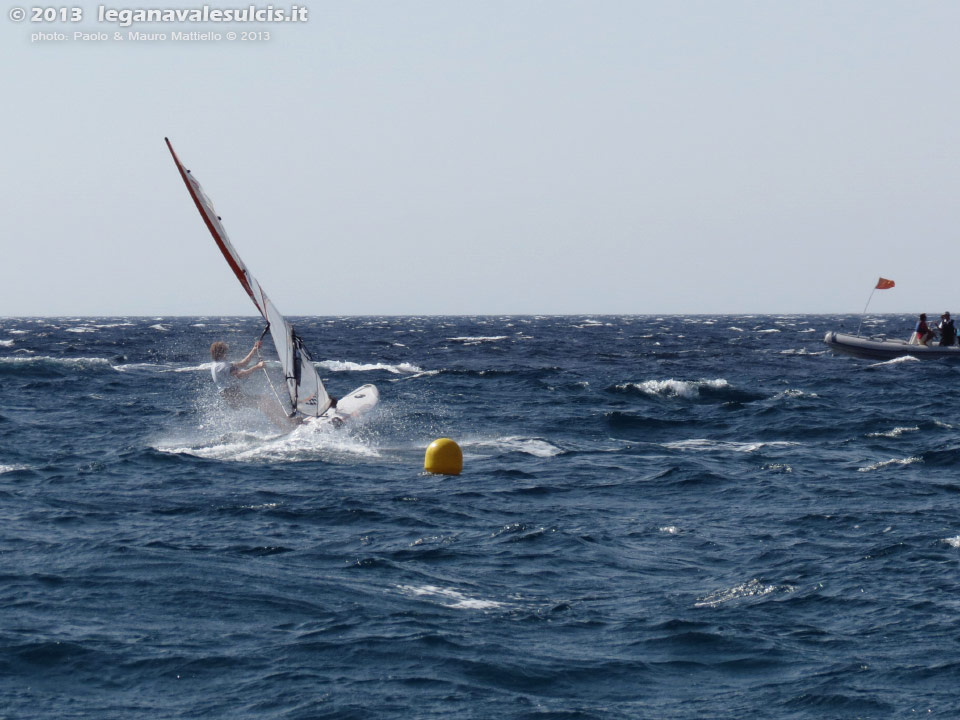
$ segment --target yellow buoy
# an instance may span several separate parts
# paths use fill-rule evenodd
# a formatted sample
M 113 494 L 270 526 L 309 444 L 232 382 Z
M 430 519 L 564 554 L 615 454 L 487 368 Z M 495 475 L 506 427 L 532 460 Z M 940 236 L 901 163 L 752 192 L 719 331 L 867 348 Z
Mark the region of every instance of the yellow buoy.
M 427 448 L 424 463 L 424 469 L 428 472 L 449 475 L 459 475 L 462 470 L 463 462 L 462 451 L 456 442 L 448 438 L 441 438 L 432 442 Z

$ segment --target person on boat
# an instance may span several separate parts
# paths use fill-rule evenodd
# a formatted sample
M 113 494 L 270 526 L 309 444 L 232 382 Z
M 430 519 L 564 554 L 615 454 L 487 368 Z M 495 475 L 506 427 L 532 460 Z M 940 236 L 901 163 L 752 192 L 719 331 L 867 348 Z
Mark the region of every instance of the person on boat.
M 240 381 L 265 366 L 265 362 L 261 360 L 251 367 L 247 367 L 261 346 L 261 341 L 258 340 L 248 354 L 241 361 L 232 363 L 227 361 L 229 347 L 225 342 L 221 341 L 214 342 L 210 347 L 210 353 L 214 363 L 211 369 L 213 378 L 221 396 L 231 407 L 239 407 L 254 404 L 254 400 L 243 391 Z
M 949 311 L 942 314 L 938 329 L 940 333 L 940 346 L 952 346 L 955 344 L 957 335 L 954 322 L 951 318 Z
M 925 313 L 921 313 L 915 329 L 915 338 L 918 343 L 925 346 L 928 345 L 929 340 L 935 337 L 935 333 L 930 329 L 927 323 L 927 317 Z

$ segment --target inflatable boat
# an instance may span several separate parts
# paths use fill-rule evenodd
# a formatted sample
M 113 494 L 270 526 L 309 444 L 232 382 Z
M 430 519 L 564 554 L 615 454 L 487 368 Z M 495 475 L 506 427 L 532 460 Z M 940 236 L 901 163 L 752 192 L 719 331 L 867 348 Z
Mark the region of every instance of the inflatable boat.
M 960 359 L 960 346 L 939 346 L 933 340 L 929 346 L 905 340 L 880 337 L 869 338 L 830 331 L 826 333 L 824 341 L 829 348 L 835 352 L 862 358 L 878 360 L 888 360 L 909 355 L 919 359 L 938 359 L 949 358 Z

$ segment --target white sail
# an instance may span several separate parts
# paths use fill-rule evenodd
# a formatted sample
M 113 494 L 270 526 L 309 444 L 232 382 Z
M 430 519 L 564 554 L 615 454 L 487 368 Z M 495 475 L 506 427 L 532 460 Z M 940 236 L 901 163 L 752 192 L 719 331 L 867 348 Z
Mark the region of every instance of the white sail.
M 297 413 L 307 416 L 320 416 L 330 407 L 331 401 L 304 345 L 292 326 L 280 313 L 248 270 L 232 245 L 211 200 L 207 196 L 198 182 L 179 160 L 169 140 L 165 138 L 166 143 L 190 194 L 216 243 L 239 281 L 261 314 L 266 320 L 279 357 L 291 403 L 291 414 Z

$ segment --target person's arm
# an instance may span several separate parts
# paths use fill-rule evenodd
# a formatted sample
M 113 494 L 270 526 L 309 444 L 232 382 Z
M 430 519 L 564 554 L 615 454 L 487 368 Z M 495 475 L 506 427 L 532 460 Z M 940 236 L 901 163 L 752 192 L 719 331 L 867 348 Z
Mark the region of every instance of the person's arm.
M 262 343 L 258 340 L 247 355 L 241 360 L 233 364 L 233 367 L 238 371 L 248 365 L 253 358 L 258 349 L 260 348 Z M 240 377 L 244 376 L 238 375 Z
M 238 378 L 244 378 L 250 375 L 259 369 L 263 368 L 265 365 L 264 361 L 260 360 L 256 365 L 246 369 L 242 369 L 235 365 L 231 373 Z

